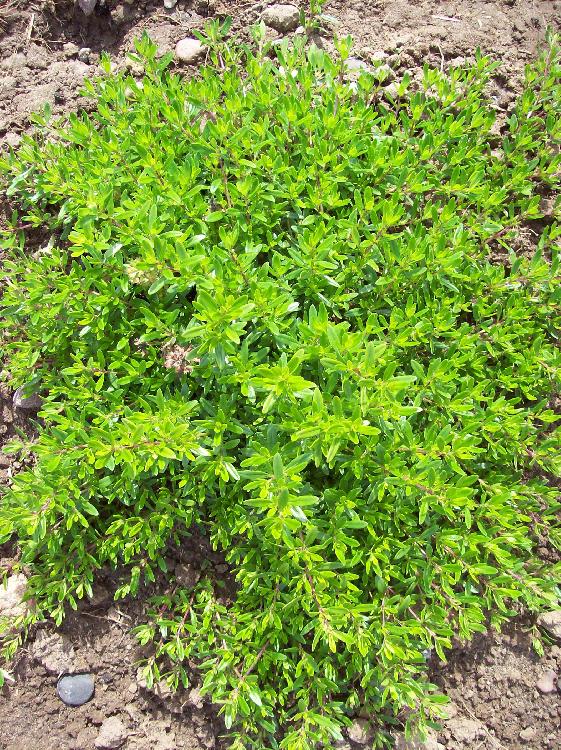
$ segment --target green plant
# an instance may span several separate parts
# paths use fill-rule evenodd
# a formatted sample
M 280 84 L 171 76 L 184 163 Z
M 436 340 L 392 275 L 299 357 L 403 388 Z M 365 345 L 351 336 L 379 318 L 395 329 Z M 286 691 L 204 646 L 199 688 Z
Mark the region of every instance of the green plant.
M 198 527 L 223 551 L 236 579 L 236 591 L 228 595 L 206 577 L 190 591 L 174 586 L 162 593 L 137 637 L 156 646 L 146 669 L 148 678 L 186 684 L 185 659 L 198 660 L 206 690 L 220 707 L 234 747 L 303 749 L 331 745 L 359 707 L 370 713 L 382 743 L 384 721 L 426 724 L 439 717 L 444 698 L 426 681 L 423 650 L 434 649 L 443 660 L 452 640 L 500 624 L 522 606 L 534 611 L 558 601 L 559 566 L 546 564 L 534 552 L 539 543 L 560 546 L 556 478 L 560 471 L 558 415 L 552 405 L 560 380 L 559 208 L 544 220 L 540 200 L 560 187 L 561 63 L 557 37 L 527 74 L 525 88 L 499 139 L 491 132 L 495 117 L 484 93 L 495 66 L 479 54 L 473 66 L 445 73 L 425 68 L 421 89 L 412 91 L 406 78 L 392 94 L 367 72 L 349 86 L 344 64 L 351 42 L 339 40 L 337 61 L 305 42 L 270 49 L 257 32 L 258 50 L 224 43 L 214 28 L 207 63 L 189 82 L 174 74 L 146 38 L 137 47 L 147 72 L 140 87 L 131 76 L 110 74 L 85 89 L 98 105 L 92 114 L 71 115 L 63 125 L 43 120 L 37 134 L 0 162 L 6 193 L 15 206 L 11 231 L 4 232 L 5 268 L 2 333 L 12 384 L 28 383 L 45 396 L 37 441 L 13 443 L 11 451 L 34 451 L 36 466 L 16 476 L 0 507 L 0 542 L 16 537 L 37 607 L 24 624 L 48 612 L 60 623 L 66 608 L 90 593 L 96 570 L 110 564 L 130 571 L 117 595 L 132 594 L 166 568 L 165 550 Z M 514 243 L 524 225 L 536 235 L 532 253 L 515 252 Z M 52 233 L 52 242 L 32 252 L 25 239 L 37 227 Z

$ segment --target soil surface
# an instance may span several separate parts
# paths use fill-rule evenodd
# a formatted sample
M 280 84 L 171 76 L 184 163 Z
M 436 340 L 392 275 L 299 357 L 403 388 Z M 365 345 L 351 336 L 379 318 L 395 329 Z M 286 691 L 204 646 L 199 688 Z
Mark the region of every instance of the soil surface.
M 0 750 L 86 750 L 97 747 L 121 747 L 127 750 L 174 750 L 220 746 L 221 725 L 212 708 L 202 702 L 196 689 L 170 696 L 164 688 L 148 691 L 136 673 L 140 652 L 129 628 L 142 620 L 145 601 L 113 603 L 111 593 L 117 582 L 101 581 L 94 604 L 69 617 L 60 631 L 45 623 L 22 652 L 13 674 L 16 682 L 0 691 Z M 0 0 L 0 146 L 16 146 L 29 125 L 29 114 L 48 102 L 59 115 L 82 105 L 77 94 L 84 77 L 97 74 L 99 52 L 108 50 L 117 66 L 122 66 L 135 38 L 146 29 L 162 52 L 173 50 L 177 41 L 202 28 L 209 17 L 232 15 L 232 32 L 244 36 L 269 3 L 234 0 L 180 0 L 172 11 L 164 10 L 163 1 L 103 1 L 89 19 L 74 9 L 72 0 Z M 534 57 L 548 25 L 561 29 L 561 2 L 545 0 L 451 0 L 447 3 L 425 0 L 331 0 L 323 11 L 337 19 L 336 33 L 354 35 L 356 56 L 366 60 L 383 56 L 397 71 L 418 71 L 424 62 L 444 67 L 472 58 L 477 47 L 502 63 L 491 92 L 494 107 L 505 117 L 521 84 L 524 65 Z M 532 651 L 529 622 L 521 620 L 512 624 L 503 635 L 478 636 L 470 645 L 453 650 L 448 664 L 430 663 L 432 678 L 453 700 L 444 728 L 425 745 L 399 743 L 400 748 L 435 750 L 559 750 L 561 746 L 561 704 L 556 675 L 561 675 L 561 647 L 553 644 L 541 659 Z M 57 673 L 70 669 L 92 672 L 96 690 L 91 701 L 78 709 L 64 706 L 56 695 Z M 12 393 L 0 388 L 0 445 L 17 429 L 32 430 L 27 412 L 12 407 Z M 195 566 L 218 560 L 203 546 L 195 542 L 170 564 Z M 22 464 L 0 457 L 0 484 L 7 483 Z M 102 744 L 112 730 L 114 745 Z

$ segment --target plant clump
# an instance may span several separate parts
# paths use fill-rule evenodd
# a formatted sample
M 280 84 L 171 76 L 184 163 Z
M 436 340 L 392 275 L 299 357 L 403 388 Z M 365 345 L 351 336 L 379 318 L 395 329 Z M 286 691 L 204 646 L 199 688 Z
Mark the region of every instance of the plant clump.
M 336 60 L 303 39 L 294 45 L 267 46 L 258 28 L 251 47 L 226 43 L 215 26 L 208 31 L 206 63 L 190 81 L 180 78 L 146 37 L 137 46 L 146 71 L 140 87 L 130 75 L 109 73 L 85 87 L 97 107 L 58 124 L 37 117 L 38 130 L 0 162 L 3 188 L 15 210 L 2 241 L 6 255 L 1 332 L 12 384 L 41 394 L 37 439 L 14 441 L 9 450 L 34 452 L 34 467 L 17 475 L 0 503 L 0 543 L 16 539 L 35 605 L 22 624 L 49 614 L 60 624 L 66 610 L 91 594 L 96 570 L 118 565 L 124 578 L 116 596 L 136 595 L 142 583 L 166 579 L 166 551 L 196 531 L 224 553 L 236 583 L 222 590 L 210 576 L 162 589 L 137 637 L 155 648 L 144 670 L 147 680 L 187 685 L 189 660 L 201 669 L 202 689 L 219 705 L 233 748 L 331 748 L 358 712 L 376 728 L 378 743 L 391 722 L 425 727 L 440 716 L 445 698 L 426 680 L 426 649 L 443 658 L 452 641 L 501 624 L 517 611 L 553 608 L 558 600 L 559 565 L 538 558 L 537 546 L 559 547 L 559 415 L 561 294 L 559 205 L 545 218 L 542 198 L 555 196 L 561 180 L 561 56 L 555 36 L 526 76 L 525 88 L 498 138 L 485 88 L 496 66 L 480 54 L 473 65 L 445 72 L 426 68 L 418 89 L 405 76 L 390 93 L 366 69 L 350 84 L 345 69 L 351 40 L 338 40 Z M 524 253 L 516 244 L 521 228 L 530 229 L 536 243 Z M 37 252 L 28 246 L 38 227 L 52 240 Z M 5 630 L 6 655 L 17 642 L 13 630 Z

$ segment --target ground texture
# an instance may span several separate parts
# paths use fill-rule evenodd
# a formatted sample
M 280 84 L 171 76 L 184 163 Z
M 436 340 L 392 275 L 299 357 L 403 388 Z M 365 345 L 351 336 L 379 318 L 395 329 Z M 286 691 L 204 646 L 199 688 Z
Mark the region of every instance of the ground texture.
M 69 618 L 59 632 L 47 624 L 37 629 L 14 670 L 15 683 L 0 692 L 0 750 L 60 750 L 120 747 L 130 750 L 166 750 L 219 747 L 222 727 L 213 710 L 202 701 L 196 688 L 172 697 L 163 685 L 149 691 L 137 673 L 137 660 L 142 656 L 129 629 L 142 619 L 143 601 L 113 603 L 111 593 L 118 583 L 110 577 L 100 583 L 95 602 Z M 170 12 L 159 2 L 105 2 L 88 18 L 73 8 L 72 0 L 0 0 L 0 146 L 16 146 L 29 124 L 29 115 L 48 101 L 58 114 L 87 105 L 77 94 L 84 76 L 96 75 L 99 52 L 108 50 L 118 67 L 124 64 L 134 39 L 146 29 L 162 51 L 173 51 L 176 42 L 202 26 L 209 17 L 232 15 L 234 33 L 244 35 L 269 3 L 219 0 L 180 0 Z M 397 72 L 418 71 L 424 62 L 444 67 L 472 57 L 477 47 L 502 62 L 490 92 L 501 119 L 505 117 L 520 86 L 524 65 L 534 57 L 548 25 L 561 29 L 561 2 L 544 0 L 451 0 L 447 3 L 426 0 L 332 0 L 324 11 L 337 20 L 337 34 L 352 33 L 356 46 L 354 54 L 364 60 L 383 57 Z M 557 674 L 561 675 L 561 647 L 553 644 L 541 659 L 531 650 L 530 622 L 520 619 L 501 635 L 487 634 L 467 646 L 457 645 L 446 666 L 431 660 L 432 678 L 453 700 L 441 732 L 425 745 L 399 743 L 402 749 L 449 750 L 558 750 L 561 746 L 561 696 L 557 689 Z M 95 675 L 95 693 L 91 702 L 79 708 L 65 707 L 55 694 L 58 673 L 84 669 Z M 199 540 L 171 554 L 170 563 L 177 578 L 193 575 L 202 565 L 214 565 L 217 576 L 225 573 L 220 560 Z M 25 412 L 12 407 L 12 394 L 0 386 L 0 445 L 17 429 L 32 430 Z M 0 483 L 7 483 L 20 465 L 0 456 Z M 0 550 L 0 566 L 10 566 L 9 552 Z M 341 746 L 349 750 L 357 744 L 350 739 Z M 360 731 L 352 736 L 361 741 Z

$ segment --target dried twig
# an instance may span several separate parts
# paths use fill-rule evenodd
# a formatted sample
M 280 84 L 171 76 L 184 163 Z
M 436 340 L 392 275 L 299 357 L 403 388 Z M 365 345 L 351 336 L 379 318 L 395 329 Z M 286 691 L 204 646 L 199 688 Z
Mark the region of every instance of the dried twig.
M 31 39 L 35 18 L 35 12 L 32 12 L 31 14 L 27 32 L 25 44 L 26 48 L 29 44 Z
M 431 17 L 435 19 L 444 21 L 449 22 L 462 23 L 461 19 L 456 18 L 454 17 L 442 15 L 432 14 Z

